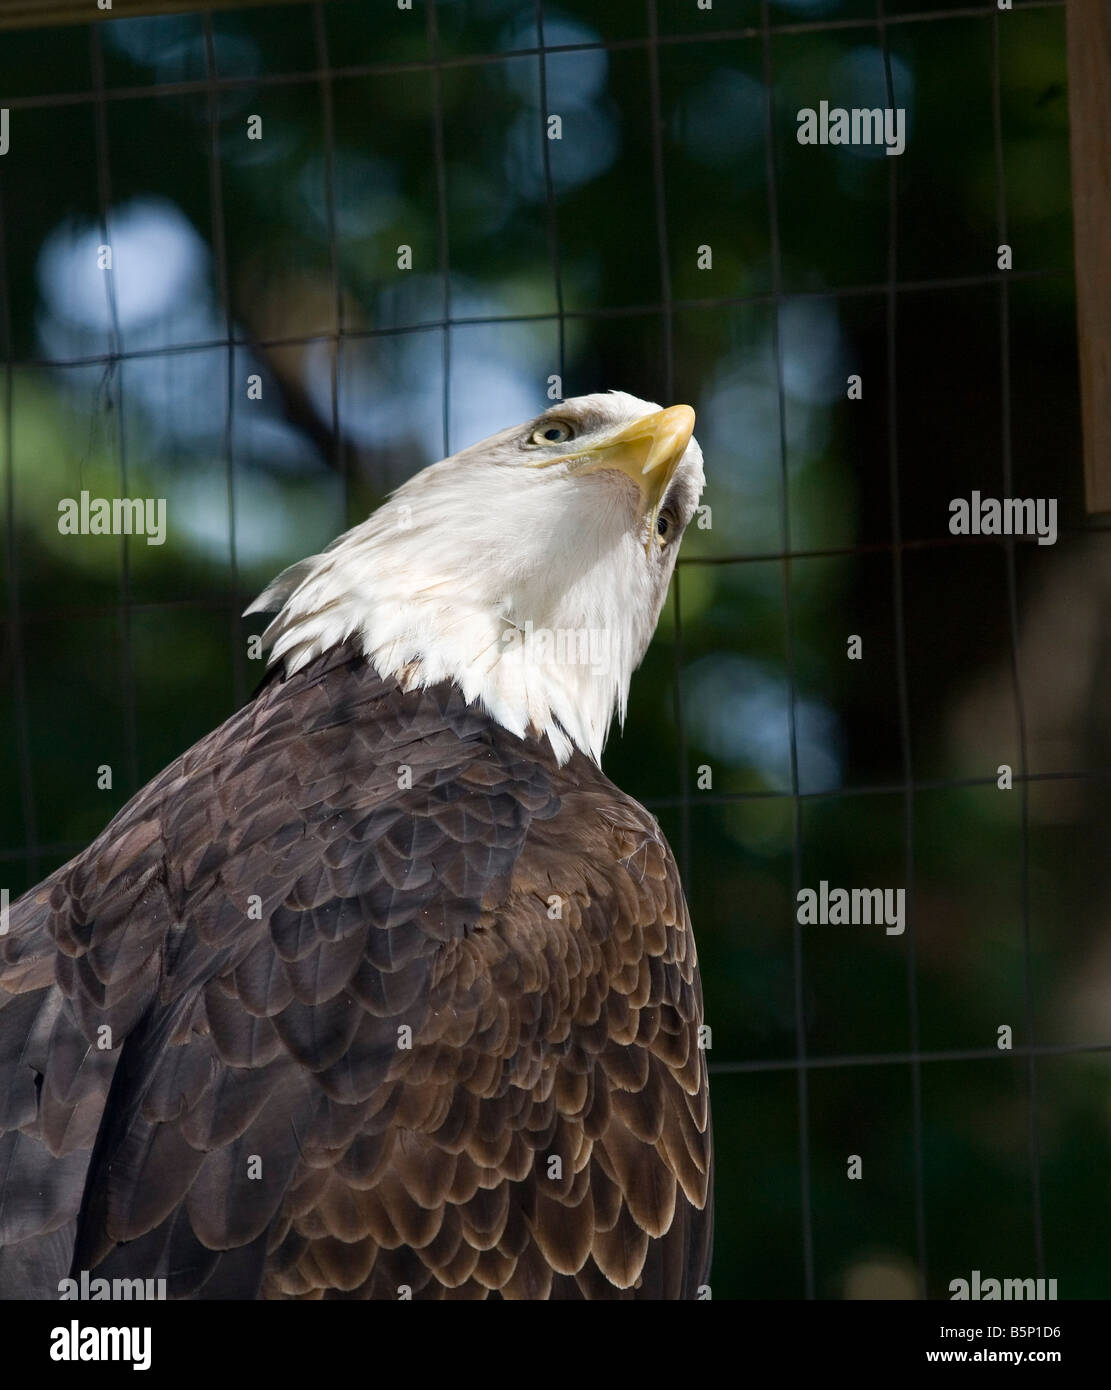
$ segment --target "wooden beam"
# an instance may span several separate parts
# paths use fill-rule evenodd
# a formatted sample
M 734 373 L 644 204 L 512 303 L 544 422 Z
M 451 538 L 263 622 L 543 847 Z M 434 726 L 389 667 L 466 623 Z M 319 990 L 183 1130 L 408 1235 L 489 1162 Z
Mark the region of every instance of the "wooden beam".
M 268 4 L 303 3 L 303 0 L 112 0 L 111 9 L 99 9 L 96 0 L 0 0 L 0 31 L 16 29 L 24 30 L 63 25 L 77 25 L 106 20 L 228 9 L 241 9 Z
M 1111 511 L 1111 3 L 1107 0 L 1067 0 L 1066 9 L 1072 191 L 1074 216 L 1075 265 L 1086 499 L 1088 513 Z

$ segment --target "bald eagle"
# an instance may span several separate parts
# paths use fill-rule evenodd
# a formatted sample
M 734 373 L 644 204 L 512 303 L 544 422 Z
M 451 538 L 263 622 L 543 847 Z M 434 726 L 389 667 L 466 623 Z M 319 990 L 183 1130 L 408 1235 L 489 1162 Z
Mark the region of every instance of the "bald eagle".
M 140 790 L 90 847 L 14 903 L 0 946 L 0 1296 L 56 1298 L 64 1279 L 165 1279 L 170 1298 L 681 1298 L 705 1296 L 711 1245 L 711 1139 L 700 977 L 677 865 L 655 819 L 599 771 L 603 740 L 655 629 L 681 538 L 704 484 L 693 413 L 615 392 L 572 399 L 419 472 L 363 523 L 278 577 L 248 611 L 270 611 L 268 672 L 252 701 Z

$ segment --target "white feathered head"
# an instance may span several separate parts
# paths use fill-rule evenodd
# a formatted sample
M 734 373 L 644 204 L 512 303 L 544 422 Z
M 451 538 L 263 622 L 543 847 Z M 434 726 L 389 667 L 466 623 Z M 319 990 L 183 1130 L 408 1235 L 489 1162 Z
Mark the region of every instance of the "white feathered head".
M 630 680 L 654 632 L 683 534 L 705 483 L 701 450 L 692 436 L 695 412 L 686 404 L 664 408 L 617 391 L 568 399 L 527 423 L 501 432 L 415 474 L 364 522 L 323 551 L 283 571 L 246 612 L 280 610 L 266 631 L 271 663 L 283 659 L 290 673 L 338 642 L 354 637 L 382 677 L 396 677 L 407 689 L 450 679 L 503 726 L 518 734 L 546 736 L 561 763 L 575 746 L 598 762 L 614 712 L 624 719 Z

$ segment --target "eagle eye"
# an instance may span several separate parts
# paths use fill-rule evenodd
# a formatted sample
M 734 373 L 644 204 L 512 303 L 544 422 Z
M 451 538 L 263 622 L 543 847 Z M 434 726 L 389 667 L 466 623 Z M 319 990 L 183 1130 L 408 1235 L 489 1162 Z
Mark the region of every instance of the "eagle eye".
M 532 435 L 531 442 L 538 445 L 566 442 L 574 436 L 570 425 L 562 421 L 551 421 L 536 430 Z

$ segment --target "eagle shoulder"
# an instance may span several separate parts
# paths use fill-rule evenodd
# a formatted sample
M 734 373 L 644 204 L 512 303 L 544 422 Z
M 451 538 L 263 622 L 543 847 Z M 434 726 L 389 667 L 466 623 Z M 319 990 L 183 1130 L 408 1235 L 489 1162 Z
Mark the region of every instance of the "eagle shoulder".
M 504 732 L 448 686 L 404 692 L 340 647 L 287 680 L 271 677 L 255 700 L 145 787 L 90 848 L 12 908 L 14 929 L 0 953 L 0 1292 L 48 1297 L 71 1266 L 104 1277 L 167 1277 L 175 1297 L 450 1297 L 690 1297 L 707 1275 L 711 1222 L 709 1114 L 697 960 L 674 860 L 655 820 L 578 754 L 560 768 L 545 745 Z

